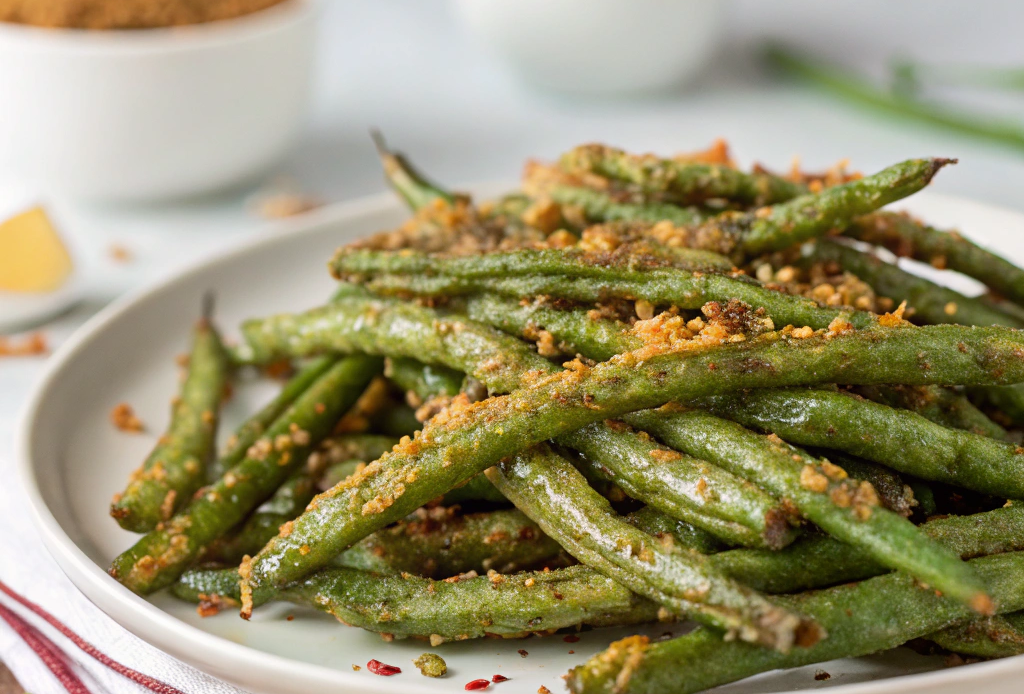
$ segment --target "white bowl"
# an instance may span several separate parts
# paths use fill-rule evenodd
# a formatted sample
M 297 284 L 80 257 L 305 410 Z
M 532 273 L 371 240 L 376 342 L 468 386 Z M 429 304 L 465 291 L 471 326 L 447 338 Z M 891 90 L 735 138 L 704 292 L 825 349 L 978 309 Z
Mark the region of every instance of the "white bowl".
M 282 156 L 297 135 L 305 111 L 311 79 L 316 8 L 314 0 L 293 0 L 244 17 L 188 27 L 109 31 L 41 28 L 0 23 L 0 167 L 54 193 L 100 201 L 139 201 L 188 196 L 238 184 L 264 170 Z
M 521 0 L 453 0 L 454 9 L 479 43 L 502 59 L 526 81 L 543 89 L 567 93 L 594 94 L 650 92 L 680 84 L 697 73 L 710 56 L 722 32 L 725 4 L 722 0 Z

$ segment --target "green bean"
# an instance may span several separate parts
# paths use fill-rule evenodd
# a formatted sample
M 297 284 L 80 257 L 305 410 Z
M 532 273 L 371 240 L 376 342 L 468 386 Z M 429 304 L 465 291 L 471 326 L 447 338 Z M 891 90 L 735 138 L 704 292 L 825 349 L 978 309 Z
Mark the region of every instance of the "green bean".
M 604 479 L 614 482 L 628 495 L 673 517 L 704 529 L 731 544 L 780 548 L 791 542 L 796 535 L 782 504 L 752 484 L 703 461 L 688 457 L 658 444 L 642 433 L 634 432 L 626 426 L 590 425 L 579 430 L 557 437 L 557 443 L 580 452 L 586 458 L 579 462 Z
M 350 310 L 358 304 L 350 300 L 345 306 L 331 306 L 318 309 L 299 318 L 279 317 L 257 324 L 248 324 L 242 328 L 251 344 L 261 342 L 260 350 L 266 350 L 267 336 L 276 343 L 294 347 L 298 340 L 288 341 L 291 330 L 309 325 L 313 331 L 302 335 L 302 350 L 328 349 L 341 350 L 352 341 L 347 334 L 357 330 L 361 346 L 390 354 L 417 354 L 421 359 L 444 361 L 448 366 L 473 373 L 495 391 L 509 390 L 513 381 L 512 366 L 538 374 L 556 371 L 557 367 L 531 351 L 521 342 L 485 326 L 462 318 L 446 318 L 428 309 L 391 304 L 379 306 L 372 302 L 358 314 L 367 318 L 352 316 Z M 790 539 L 790 533 L 778 523 L 784 519 L 777 514 L 751 521 L 753 532 L 737 525 L 734 518 L 755 518 L 760 511 L 766 512 L 773 503 L 763 495 L 756 501 L 762 506 L 756 509 L 745 507 L 733 509 L 731 516 L 716 512 L 721 508 L 738 505 L 743 497 L 752 504 L 757 491 L 748 489 L 740 493 L 738 480 L 733 485 L 735 493 L 725 493 L 726 480 L 722 477 L 723 497 L 718 504 L 703 503 L 704 513 L 694 513 L 681 517 L 719 535 L 728 542 L 757 545 L 762 541 L 781 545 Z M 612 437 L 605 442 L 610 446 L 627 446 L 621 437 Z M 388 344 L 374 338 L 377 332 L 387 336 Z M 622 450 L 617 457 L 625 460 L 632 454 Z M 441 344 L 433 333 L 443 329 Z M 286 327 L 285 322 L 292 322 L 293 327 Z M 281 327 L 272 325 L 280 320 Z M 616 455 L 612 449 L 607 455 Z
M 438 200 L 452 203 L 456 199 L 453 195 L 433 184 L 420 174 L 402 154 L 389 150 L 381 132 L 371 129 L 371 136 L 375 145 L 388 183 L 414 212 Z
M 333 356 L 322 356 L 311 361 L 291 377 L 276 397 L 253 416 L 249 417 L 231 436 L 221 454 L 212 465 L 209 477 L 213 480 L 219 479 L 227 470 L 233 467 L 245 457 L 247 451 L 275 420 L 305 391 L 336 362 L 337 358 Z
M 1024 328 L 1024 323 L 978 299 L 973 299 L 925 279 L 908 273 L 893 265 L 879 261 L 872 262 L 870 257 L 848 248 L 833 243 L 821 249 L 831 254 L 847 269 L 857 275 L 879 292 L 897 300 L 908 299 L 915 310 L 915 317 L 926 323 L 956 323 L 968 325 L 998 325 L 1016 328 Z M 975 392 L 981 399 L 997 409 L 1016 424 L 1024 423 L 1024 389 L 1018 385 L 989 392 L 988 388 Z
M 196 495 L 184 509 L 116 558 L 111 565 L 110 574 L 135 593 L 146 594 L 172 583 L 205 548 L 242 520 L 249 511 L 273 494 L 291 472 L 304 462 L 312 447 L 328 435 L 336 422 L 355 401 L 362 390 L 382 366 L 376 358 L 352 355 L 339 361 L 327 371 L 280 416 L 257 441 L 244 459 L 231 469 L 218 481 Z
M 827 308 L 808 298 L 787 294 L 767 288 L 745 276 L 686 271 L 678 268 L 653 266 L 642 270 L 602 265 L 579 265 L 566 261 L 562 274 L 537 274 L 557 267 L 546 258 L 534 255 L 545 251 L 514 251 L 518 275 L 484 275 L 471 265 L 477 258 L 439 258 L 414 253 L 360 252 L 358 263 L 348 264 L 348 258 L 355 258 L 355 250 L 335 257 L 334 270 L 345 276 L 351 267 L 358 267 L 361 275 L 369 272 L 371 267 L 386 268 L 406 267 L 419 274 L 376 274 L 368 282 L 368 287 L 385 294 L 409 293 L 425 296 L 459 296 L 491 292 L 519 298 L 543 295 L 585 302 L 601 302 L 613 298 L 645 300 L 654 305 L 673 305 L 683 309 L 698 309 L 710 301 L 740 300 L 756 308 L 763 307 L 778 325 L 810 326 L 815 329 L 827 327 L 836 318 L 843 316 L 856 327 L 865 327 L 874 323 L 877 318 L 866 312 Z M 491 253 L 488 265 L 501 266 L 498 257 L 505 253 Z
M 1024 448 L 961 430 L 942 427 L 910 411 L 891 408 L 847 393 L 821 389 L 761 389 L 702 398 L 692 404 L 750 427 L 773 433 L 794 444 L 835 449 L 889 466 L 897 471 L 930 481 L 946 483 L 1001 497 L 1024 498 Z
M 955 132 L 1013 147 L 1019 150 L 1024 148 L 1024 130 L 1016 122 L 995 120 L 974 114 L 941 107 L 933 103 L 916 100 L 873 85 L 839 68 L 825 64 L 819 59 L 808 59 L 778 46 L 771 46 L 767 52 L 768 59 L 775 67 L 831 93 L 879 112 L 913 121 L 918 124 L 923 123 Z
M 977 245 L 956 231 L 942 231 L 922 223 L 905 213 L 881 212 L 855 219 L 843 231 L 844 235 L 876 245 L 883 246 L 900 257 L 908 257 L 940 267 L 955 270 L 977 279 L 1013 301 L 1020 303 L 1024 302 L 1024 270 L 1007 260 Z
M 245 322 L 242 327 L 248 350 L 247 357 L 260 364 L 282 357 L 293 357 L 332 351 L 345 353 L 356 351 L 393 357 L 410 357 L 466 373 L 484 382 L 494 391 L 507 392 L 518 388 L 524 375 L 539 369 L 549 370 L 550 363 L 524 347 L 521 342 L 498 331 L 455 315 L 449 316 L 427 308 L 381 299 L 352 299 L 343 303 L 324 306 L 301 314 L 285 314 Z
M 635 595 L 624 587 L 582 565 L 563 569 L 437 581 L 413 576 L 386 576 L 345 568 L 331 568 L 320 571 L 282 591 L 281 598 L 327 612 L 345 624 L 379 632 L 394 638 L 418 637 L 430 639 L 432 645 L 493 635 L 512 638 L 584 625 L 603 626 L 648 622 L 658 618 L 658 605 Z M 218 571 L 190 571 L 172 588 L 176 597 L 195 602 L 209 600 L 212 595 L 237 600 L 241 597 L 235 570 Z
M 279 530 L 280 526 L 298 516 L 317 493 L 318 486 L 328 488 L 356 471 L 357 460 L 338 462 L 324 469 L 332 461 L 353 456 L 366 460 L 373 460 L 392 448 L 398 441 L 390 437 L 364 434 L 342 436 L 324 442 L 318 451 L 311 454 L 303 467 L 293 473 L 271 497 L 254 511 L 238 530 L 211 545 L 202 555 L 204 560 L 237 565 L 245 555 L 255 555 Z M 305 381 L 299 374 L 286 387 L 291 388 L 295 381 Z
M 647 195 L 663 196 L 675 203 L 692 204 L 716 198 L 723 198 L 749 204 L 763 205 L 794 198 L 807 190 L 801 184 L 765 173 L 748 174 L 729 166 L 673 159 L 661 159 L 653 155 L 633 155 L 616 148 L 593 144 L 576 147 L 560 157 L 561 168 L 569 174 L 580 176 L 594 174 L 627 182 L 636 186 Z
M 530 568 L 557 555 L 561 549 L 559 544 L 544 534 L 537 524 L 515 509 L 460 515 L 454 515 L 442 508 L 424 512 L 374 533 L 340 555 L 333 564 L 380 573 L 407 573 L 433 578 L 445 578 L 473 571 L 484 573 L 491 570 L 506 574 Z
M 815 618 L 830 635 L 813 646 L 795 648 L 785 654 L 738 641 L 727 642 L 715 631 L 700 628 L 683 637 L 652 644 L 644 637 L 632 637 L 615 643 L 583 665 L 573 669 L 568 676 L 569 689 L 576 694 L 605 692 L 619 694 L 651 694 L 669 691 L 684 694 L 700 691 L 766 671 L 873 653 L 890 648 L 972 617 L 971 610 L 955 601 L 938 596 L 934 590 L 922 587 L 912 577 L 898 572 L 856 583 L 779 599 L 783 604 Z M 970 566 L 989 584 L 1001 610 L 1010 611 L 1024 609 L 1024 552 L 972 559 Z
M 280 526 L 298 516 L 317 492 L 316 477 L 304 468 L 292 473 L 271 497 L 253 512 L 238 531 L 213 543 L 202 554 L 203 560 L 236 565 L 247 555 L 252 555 L 258 552 L 270 539 L 278 534 Z
M 403 357 L 398 357 L 385 360 L 385 376 L 403 391 L 414 394 L 416 402 L 421 404 L 437 397 L 453 397 L 460 392 L 464 375 L 452 369 L 425 364 L 415 359 Z
M 544 187 L 543 193 L 558 204 L 579 207 L 589 222 L 626 221 L 646 221 L 651 222 L 668 221 L 679 226 L 695 225 L 708 217 L 698 209 L 653 201 L 637 202 L 620 201 L 606 192 L 580 186 L 557 184 Z
M 560 352 L 571 355 L 582 355 L 597 361 L 605 361 L 620 353 L 641 348 L 644 341 L 631 333 L 629 325 L 617 321 L 590 316 L 591 310 L 586 308 L 558 309 L 540 301 L 525 302 L 487 294 L 468 296 L 465 304 L 467 315 L 479 322 L 487 324 L 513 335 L 525 338 L 534 337 L 541 331 L 549 333 Z
M 538 448 L 523 453 L 487 471 L 488 479 L 574 557 L 636 593 L 661 604 L 673 612 L 722 629 L 742 639 L 785 651 L 791 649 L 799 631 L 812 629 L 796 615 L 781 611 L 761 596 L 708 569 L 706 559 L 697 553 L 668 551 L 652 538 L 617 517 L 608 502 L 590 487 L 582 475 L 566 460 L 548 450 Z
M 1024 654 L 1024 613 L 1016 612 L 1004 615 L 976 618 L 927 635 L 925 638 L 945 649 L 963 655 L 986 658 L 998 658 Z
M 913 411 L 931 421 L 946 427 L 961 429 L 1000 440 L 1007 440 L 1008 435 L 1005 429 L 993 421 L 967 399 L 962 393 L 946 388 L 922 386 L 897 386 L 862 386 L 854 390 L 856 393 L 876 402 Z
M 739 425 L 700 411 L 671 407 L 626 415 L 625 421 L 651 433 L 670 446 L 718 465 L 757 484 L 768 492 L 787 499 L 806 517 L 834 537 L 869 553 L 876 561 L 894 569 L 902 570 L 983 614 L 991 614 L 992 605 L 984 584 L 957 556 L 931 540 L 905 518 L 878 506 L 877 495 L 869 483 L 849 481 L 841 468 L 816 460 L 803 451 L 784 444 L 777 436 L 766 437 L 754 433 Z
M 871 286 L 877 294 L 891 298 L 898 302 L 905 300 L 914 311 L 913 317 L 927 323 L 956 323 L 964 325 L 998 325 L 1017 328 L 1024 327 L 1024 322 L 1015 319 L 982 300 L 968 297 L 958 292 L 908 272 L 869 253 L 862 252 L 833 240 L 823 239 L 816 243 L 812 258 L 821 261 L 833 261 Z
M 338 279 L 383 274 L 436 274 L 468 279 L 486 278 L 496 276 L 567 275 L 603 279 L 609 269 L 642 272 L 655 267 L 671 266 L 676 269 L 703 272 L 717 271 L 728 272 L 734 269 L 734 263 L 720 254 L 699 249 L 678 248 L 671 261 L 633 252 L 633 244 L 626 244 L 613 251 L 566 249 L 523 249 L 464 256 L 437 256 L 406 250 L 396 252 L 344 247 L 337 251 L 329 266 Z
M 742 548 L 720 552 L 709 557 L 709 563 L 717 570 L 743 584 L 767 593 L 794 593 L 868 578 L 888 572 L 888 568 L 875 560 L 864 550 L 824 535 L 807 535 L 779 551 Z M 1024 507 L 1012 506 L 967 516 L 948 516 L 930 520 L 918 527 L 925 535 L 965 559 L 992 554 L 1024 550 Z
M 685 522 L 671 517 L 649 506 L 646 506 L 623 517 L 624 520 L 640 530 L 664 542 L 666 537 L 671 537 L 671 541 L 686 549 L 690 549 L 705 554 L 715 553 L 723 549 L 722 543 L 713 535 Z
M 125 490 L 115 496 L 110 506 L 110 513 L 122 528 L 135 532 L 149 532 L 171 517 L 175 511 L 183 507 L 204 482 L 207 463 L 213 453 L 220 406 L 225 395 L 229 370 L 228 360 L 219 336 L 209 319 L 212 308 L 208 299 L 203 318 L 195 325 L 187 373 L 179 394 L 172 403 L 171 420 L 167 430 L 140 468 L 133 473 Z
M 908 160 L 890 167 L 876 174 L 827 188 L 820 193 L 805 195 L 768 208 L 768 213 L 754 212 L 728 212 L 708 220 L 706 224 L 740 236 L 743 251 L 749 256 L 775 251 L 780 251 L 810 239 L 820 237 L 834 229 L 843 228 L 852 218 L 871 212 L 923 189 L 940 169 L 956 160 L 934 158 Z
M 317 497 L 306 512 L 295 521 L 291 534 L 274 538 L 242 573 L 243 584 L 253 591 L 243 603 L 243 615 L 271 596 L 276 588 L 309 574 L 370 533 L 399 519 L 505 457 L 588 424 L 676 400 L 686 400 L 745 388 L 836 383 L 851 385 L 890 383 L 931 384 L 992 384 L 1024 381 L 1024 338 L 1016 331 L 1000 328 L 968 328 L 957 326 L 899 326 L 796 338 L 775 334 L 714 348 L 661 350 L 625 354 L 590 368 L 580 366 L 540 378 L 505 396 L 493 397 L 432 419 L 412 440 L 387 453 L 356 476 Z
M 443 504 L 448 505 L 472 501 L 483 501 L 495 503 L 508 503 L 505 498 L 483 474 L 478 474 L 459 486 L 445 493 L 443 497 Z
M 919 480 L 910 480 L 909 483 L 913 491 L 915 498 L 918 502 L 918 508 L 921 513 L 926 519 L 938 513 L 938 506 L 934 491 L 933 486 Z

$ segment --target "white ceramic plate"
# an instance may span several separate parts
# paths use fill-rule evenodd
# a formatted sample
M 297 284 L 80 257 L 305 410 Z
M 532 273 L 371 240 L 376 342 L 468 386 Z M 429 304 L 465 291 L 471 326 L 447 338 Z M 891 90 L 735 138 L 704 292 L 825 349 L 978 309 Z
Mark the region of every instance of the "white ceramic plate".
M 309 217 L 283 233 L 260 238 L 156 286 L 124 298 L 97 315 L 59 350 L 27 406 L 19 440 L 20 460 L 27 493 L 46 544 L 69 577 L 99 607 L 134 634 L 190 664 L 254 692 L 306 694 L 313 691 L 419 693 L 461 691 L 467 681 L 500 673 L 513 679 L 493 690 L 532 694 L 541 684 L 556 692 L 564 689 L 560 675 L 623 634 L 622 630 L 593 630 L 571 645 L 556 637 L 518 641 L 484 640 L 445 645 L 437 649 L 449 663 L 449 677 L 437 680 L 421 677 L 410 661 L 428 648 L 419 641 L 384 643 L 376 635 L 339 625 L 331 619 L 283 605 L 262 608 L 249 624 L 228 613 L 200 620 L 192 608 L 161 594 L 147 600 L 132 594 L 104 573 L 111 559 L 135 539 L 107 516 L 107 501 L 151 447 L 154 434 L 166 423 L 168 399 L 175 389 L 174 355 L 185 348 L 188 330 L 199 309 L 202 293 L 212 288 L 218 295 L 218 321 L 229 327 L 250 316 L 311 307 L 328 295 L 332 284 L 324 266 L 336 245 L 398 223 L 405 213 L 388 195 L 346 205 Z M 942 661 L 902 649 L 873 657 L 832 662 L 785 672 L 770 673 L 722 688 L 723 692 L 771 692 L 837 686 L 836 694 L 959 693 L 969 686 L 989 692 L 1016 692 L 1024 675 L 1024 657 L 944 670 Z M 1024 261 L 1024 215 L 961 200 L 921 194 L 906 206 L 939 226 L 955 226 L 1020 263 Z M 133 405 L 150 428 L 145 436 L 116 432 L 106 418 L 111 407 L 123 400 Z M 271 394 L 264 386 L 243 386 L 226 413 L 225 431 Z M 403 668 L 403 675 L 386 679 L 369 673 L 364 666 L 371 657 Z M 819 668 L 832 674 L 831 680 L 816 682 L 813 676 Z M 671 629 L 655 626 L 650 632 L 656 636 Z

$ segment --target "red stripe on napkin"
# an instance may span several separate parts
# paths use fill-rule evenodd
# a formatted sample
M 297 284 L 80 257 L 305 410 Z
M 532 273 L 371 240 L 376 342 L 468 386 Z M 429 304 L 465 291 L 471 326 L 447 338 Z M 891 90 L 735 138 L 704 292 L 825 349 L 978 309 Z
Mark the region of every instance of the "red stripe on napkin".
M 17 593 L 0 580 L 0 591 L 36 614 L 67 638 L 79 648 L 98 662 L 128 679 L 158 694 L 185 694 L 181 690 L 121 664 L 115 661 L 82 638 L 40 606 Z

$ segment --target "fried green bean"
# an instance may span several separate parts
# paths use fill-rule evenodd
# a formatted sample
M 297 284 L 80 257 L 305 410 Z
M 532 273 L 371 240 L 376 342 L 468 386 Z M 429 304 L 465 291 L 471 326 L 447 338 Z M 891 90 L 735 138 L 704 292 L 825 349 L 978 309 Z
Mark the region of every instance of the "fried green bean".
M 271 497 L 254 511 L 239 529 L 210 545 L 202 555 L 203 560 L 236 565 L 247 555 L 255 555 L 279 530 L 280 526 L 301 514 L 320 488 L 328 488 L 353 473 L 359 461 L 374 460 L 394 446 L 398 440 L 386 436 L 363 434 L 341 436 L 324 442 L 318 451 L 310 454 L 305 465 L 291 475 Z M 294 382 L 306 381 L 298 374 L 286 387 L 291 388 Z M 342 458 L 349 459 L 344 462 L 335 462 Z M 340 476 L 336 479 L 330 481 L 331 476 Z
M 543 533 L 536 523 L 515 509 L 460 515 L 454 515 L 444 508 L 422 512 L 371 535 L 340 555 L 333 564 L 380 573 L 407 573 L 432 578 L 446 578 L 473 571 L 484 573 L 493 570 L 506 574 L 530 568 L 556 556 L 561 550 L 559 544 Z
M 853 385 L 891 383 L 928 384 L 997 384 L 1024 381 L 1024 336 L 1010 329 L 899 325 L 801 338 L 774 334 L 717 347 L 686 349 L 685 345 L 625 354 L 590 368 L 579 366 L 536 379 L 506 396 L 493 397 L 432 419 L 411 441 L 401 444 L 349 480 L 318 496 L 295 522 L 290 535 L 275 537 L 251 563 L 241 567 L 243 616 L 272 595 L 276 588 L 304 577 L 365 536 L 397 520 L 507 456 L 586 425 L 637 410 L 750 387 L 777 387 L 831 383 Z
M 682 204 L 694 204 L 717 198 L 722 198 L 752 205 L 764 205 L 791 199 L 806 192 L 806 188 L 800 184 L 781 177 L 763 173 L 748 174 L 730 166 L 675 159 L 662 159 L 652 155 L 633 155 L 619 149 L 597 144 L 578 146 L 561 156 L 559 164 L 564 171 L 575 176 L 597 175 L 627 182 L 639 188 L 644 194 L 661 197 Z
M 229 363 L 219 335 L 209 319 L 210 308 L 204 308 L 205 316 L 195 325 L 186 376 L 179 394 L 172 403 L 171 419 L 167 430 L 140 468 L 133 473 L 125 490 L 115 496 L 110 506 L 110 514 L 123 529 L 142 533 L 151 531 L 185 505 L 206 480 L 206 466 L 213 453 L 220 407 L 225 396 L 229 369 Z
M 937 424 L 947 427 L 961 429 L 1000 440 L 1007 440 L 1008 436 L 1006 430 L 987 416 L 979 409 L 963 394 L 951 389 L 938 387 L 889 385 L 890 386 L 862 386 L 855 389 L 856 393 L 871 400 L 894 407 L 910 410 Z
M 463 374 L 455 370 L 422 363 L 415 359 L 403 357 L 386 358 L 384 375 L 403 391 L 414 394 L 416 402 L 422 403 L 437 397 L 453 397 L 460 392 L 464 378 Z
M 214 462 L 209 477 L 213 480 L 219 479 L 224 473 L 242 460 L 251 446 L 288 407 L 338 360 L 333 356 L 323 356 L 312 360 L 291 377 L 275 398 L 247 420 L 230 436 L 222 453 Z
M 880 212 L 855 219 L 843 231 L 844 235 L 886 248 L 898 256 L 908 257 L 940 267 L 952 269 L 979 280 L 1000 294 L 1018 303 L 1024 303 L 1024 270 L 1001 257 L 979 246 L 957 232 L 942 231 L 922 223 L 905 213 Z
M 913 318 L 928 323 L 956 323 L 964 325 L 998 325 L 1017 328 L 1024 328 L 1024 323 L 995 308 L 991 304 L 980 299 L 968 297 L 958 292 L 908 272 L 869 253 L 863 252 L 833 240 L 823 239 L 816 243 L 812 258 L 821 261 L 832 261 L 838 263 L 842 269 L 853 274 L 872 287 L 877 294 L 891 298 L 897 302 L 905 300 L 914 311 Z
M 371 130 L 371 137 L 376 147 L 380 161 L 388 183 L 413 211 L 426 207 L 436 200 L 441 200 L 450 204 L 455 201 L 455 196 L 427 180 L 420 172 L 416 170 L 405 156 L 389 149 L 381 133 L 376 130 Z
M 668 221 L 679 226 L 687 226 L 699 223 L 708 216 L 695 207 L 686 207 L 653 201 L 637 202 L 619 201 L 606 192 L 582 186 L 555 184 L 544 188 L 543 193 L 556 203 L 580 208 L 588 221 L 593 222 L 624 221 L 646 221 L 651 222 Z
M 576 566 L 557 570 L 436 581 L 414 576 L 387 576 L 346 568 L 327 568 L 282 591 L 280 598 L 309 606 L 332 615 L 345 624 L 385 634 L 394 638 L 429 638 L 432 645 L 494 635 L 513 638 L 584 625 L 603 626 L 649 622 L 658 618 L 658 606 L 587 567 Z M 208 601 L 214 595 L 234 601 L 241 597 L 235 570 L 220 571 L 189 571 L 172 589 L 177 597 L 194 602 Z
M 329 369 L 278 418 L 256 442 L 242 461 L 232 468 L 219 480 L 195 495 L 188 505 L 157 529 L 149 533 L 113 561 L 108 573 L 134 592 L 146 595 L 175 581 L 204 548 L 244 519 L 247 513 L 273 494 L 293 470 L 304 462 L 314 446 L 327 436 L 337 421 L 356 400 L 369 381 L 380 371 L 382 365 L 377 358 L 358 355 L 344 358 Z
M 1024 654 L 1024 612 L 1016 612 L 1008 614 L 977 618 L 947 628 L 924 637 L 945 649 L 963 655 L 986 658 L 1000 658 Z
M 343 306 L 332 305 L 298 317 L 275 317 L 259 323 L 247 323 L 242 329 L 251 344 L 261 343 L 259 350 L 273 354 L 282 343 L 287 350 L 300 345 L 302 351 L 342 350 L 353 344 L 393 356 L 414 354 L 427 361 L 442 361 L 449 367 L 472 373 L 495 392 L 511 390 L 518 381 L 511 372 L 511 366 L 536 375 L 557 372 L 557 367 L 530 350 L 526 344 L 482 324 L 456 316 L 448 317 L 429 309 L 390 303 L 350 301 Z M 724 494 L 717 504 L 704 503 L 682 518 L 712 532 L 721 532 L 720 537 L 729 542 L 753 546 L 763 542 L 783 544 L 792 537 L 785 527 L 778 526 L 783 517 L 776 514 L 750 521 L 752 528 L 748 530 L 734 523 L 736 518 L 752 518 L 758 514 L 747 507 L 738 507 L 727 513 L 718 511 L 729 506 L 752 503 L 756 497 L 766 513 L 771 502 L 751 488 L 741 492 L 741 484 L 736 480 L 733 493 Z M 609 436 L 605 442 L 608 447 L 628 446 L 623 437 Z M 627 460 L 631 452 L 608 450 L 605 454 Z M 288 336 L 307 327 L 311 329 L 290 343 Z M 724 476 L 719 480 L 724 489 Z M 690 483 L 680 482 L 685 488 Z
M 726 212 L 704 223 L 741 238 L 741 249 L 749 256 L 785 249 L 808 240 L 822 236 L 832 230 L 845 227 L 851 218 L 871 212 L 923 189 L 940 169 L 956 160 L 937 158 L 908 160 L 890 167 L 876 174 L 827 188 L 819 193 L 804 195 L 766 209 L 768 213 L 754 212 Z
M 570 671 L 568 685 L 573 694 L 655 694 L 669 691 L 690 694 L 769 670 L 793 667 L 834 659 L 865 655 L 897 646 L 972 617 L 969 609 L 953 600 L 938 596 L 933 589 L 922 587 L 908 575 L 898 572 L 855 583 L 779 599 L 792 609 L 814 617 L 830 635 L 811 647 L 797 647 L 785 654 L 738 641 L 727 642 L 715 631 L 700 628 L 683 637 L 651 644 L 646 637 L 634 636 L 615 643 L 586 663 Z M 1024 609 L 1024 553 L 1012 553 L 974 559 L 969 564 L 991 588 L 993 595 L 1003 612 Z
M 463 484 L 445 493 L 443 497 L 443 503 L 448 505 L 472 501 L 485 501 L 495 503 L 507 503 L 507 499 L 503 496 L 483 474 L 478 474 L 468 480 Z
M 674 448 L 716 464 L 757 484 L 768 492 L 789 500 L 800 513 L 834 537 L 867 552 L 878 562 L 896 570 L 902 570 L 983 614 L 991 614 L 992 604 L 984 584 L 958 556 L 931 540 L 906 519 L 879 506 L 876 492 L 869 483 L 850 480 L 842 469 L 825 461 L 818 461 L 802 450 L 789 446 L 776 436 L 761 436 L 737 424 L 700 411 L 669 407 L 626 415 L 623 420 L 650 433 Z
M 246 342 L 246 357 L 260 364 L 279 358 L 302 356 L 332 351 L 344 353 L 358 351 L 392 357 L 410 357 L 466 373 L 485 383 L 495 392 L 507 392 L 520 387 L 523 376 L 539 369 L 549 370 L 550 363 L 524 347 L 520 341 L 491 328 L 456 315 L 447 315 L 428 308 L 377 298 L 354 298 L 343 303 L 324 306 L 301 314 L 284 314 L 245 322 L 241 329 Z
M 703 554 L 709 554 L 721 551 L 723 547 L 722 542 L 713 535 L 685 522 L 671 517 L 649 506 L 646 506 L 623 517 L 624 520 L 640 530 L 664 542 L 666 536 L 670 536 L 672 542 L 683 548 L 694 550 Z
M 977 299 L 972 299 L 928 280 L 911 274 L 894 266 L 833 242 L 822 246 L 821 252 L 831 254 L 847 269 L 872 286 L 877 292 L 898 300 L 908 299 L 915 311 L 914 317 L 922 322 L 937 324 L 944 323 L 956 323 L 966 325 L 998 325 L 1024 329 L 1024 322 L 993 307 L 990 303 Z M 1016 424 L 1024 423 L 1024 387 L 1014 386 L 1000 389 L 980 389 L 973 394 L 996 409 Z
M 621 425 L 591 425 L 557 438 L 557 443 L 582 453 L 584 457 L 579 463 L 604 479 L 613 482 L 628 495 L 673 517 L 704 529 L 731 544 L 780 548 L 792 541 L 795 532 L 781 503 L 754 485 L 703 461 L 686 456 L 660 445 L 642 433 Z
M 543 332 L 552 336 L 552 344 L 560 353 L 572 356 L 581 355 L 597 361 L 605 361 L 620 353 L 637 350 L 643 346 L 642 339 L 631 333 L 629 325 L 618 321 L 602 318 L 589 308 L 558 309 L 542 301 L 525 302 L 489 294 L 480 294 L 467 297 L 465 304 L 466 312 L 472 319 L 525 339 L 535 339 Z
M 793 444 L 834 449 L 889 466 L 894 470 L 926 480 L 950 484 L 1001 497 L 1024 498 L 1024 450 L 1014 444 L 960 430 L 943 427 L 907 410 L 896 409 L 846 393 L 823 389 L 760 389 L 715 396 L 695 401 L 693 405 L 753 428 L 774 433 Z
M 270 498 L 253 512 L 238 531 L 213 543 L 202 554 L 203 561 L 237 565 L 244 556 L 257 553 L 270 539 L 278 534 L 280 526 L 298 516 L 317 493 L 316 476 L 303 468 L 291 474 Z
M 698 553 L 668 551 L 651 537 L 622 520 L 612 510 L 609 503 L 589 486 L 584 478 L 567 460 L 542 447 L 524 452 L 488 470 L 487 475 L 499 490 L 574 557 L 636 593 L 661 604 L 677 615 L 683 615 L 724 630 L 741 639 L 784 651 L 791 649 L 800 633 L 813 631 L 799 616 L 778 609 L 762 596 L 709 569 L 705 558 Z
M 598 263 L 580 264 L 569 262 L 568 255 L 560 254 L 565 262 L 558 274 L 542 274 L 546 269 L 555 270 L 559 264 L 539 255 L 547 251 L 520 251 L 488 254 L 488 266 L 502 266 L 496 256 L 514 254 L 519 274 L 488 274 L 472 267 L 477 258 L 443 258 L 408 252 L 363 251 L 354 250 L 341 252 L 332 263 L 335 272 L 344 277 L 357 268 L 361 277 L 371 272 L 384 272 L 368 280 L 367 287 L 385 294 L 409 293 L 425 296 L 461 296 L 490 292 L 518 298 L 542 295 L 585 302 L 599 302 L 614 298 L 644 300 L 656 306 L 672 305 L 684 309 L 698 309 L 710 301 L 740 300 L 756 308 L 764 308 L 777 325 L 809 326 L 816 329 L 826 327 L 840 315 L 857 327 L 867 327 L 877 319 L 870 313 L 823 307 L 814 300 L 773 290 L 745 276 L 710 272 L 691 272 L 678 268 L 653 265 L 643 270 Z M 406 268 L 416 274 L 388 274 L 384 269 Z
M 874 560 L 868 552 L 828 536 L 808 534 L 787 547 L 778 551 L 742 548 L 720 552 L 709 557 L 708 562 L 722 573 L 757 590 L 768 593 L 794 593 L 868 578 L 888 572 L 888 568 Z M 1011 506 L 968 516 L 949 516 L 932 519 L 918 527 L 931 539 L 965 559 L 992 554 L 1024 550 L 1024 506 Z
M 645 271 L 652 268 L 669 266 L 675 269 L 697 272 L 728 272 L 734 269 L 734 263 L 720 254 L 700 249 L 678 248 L 670 258 L 661 258 L 634 252 L 634 244 L 626 244 L 613 251 L 566 249 L 523 249 L 464 256 L 437 256 L 405 250 L 399 252 L 343 247 L 335 254 L 330 266 L 338 280 L 382 274 L 415 274 L 444 275 L 466 279 L 473 279 L 497 276 L 566 275 L 604 279 L 609 268 L 627 271 Z

